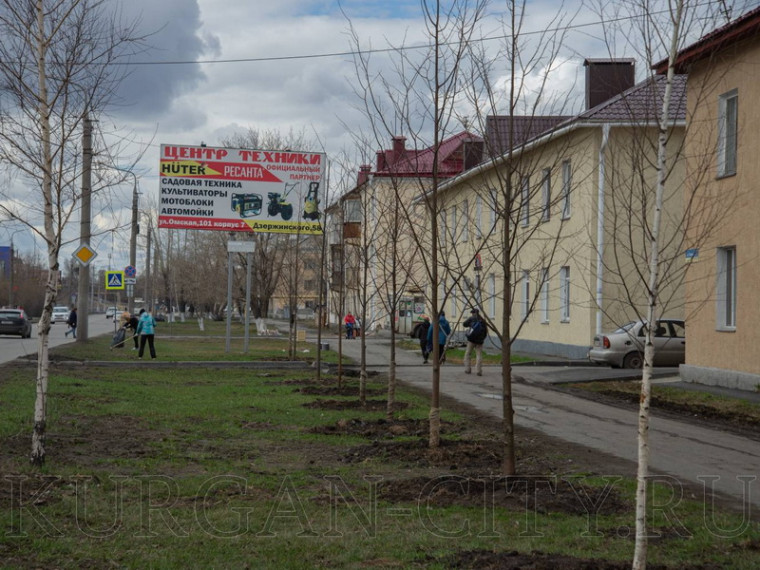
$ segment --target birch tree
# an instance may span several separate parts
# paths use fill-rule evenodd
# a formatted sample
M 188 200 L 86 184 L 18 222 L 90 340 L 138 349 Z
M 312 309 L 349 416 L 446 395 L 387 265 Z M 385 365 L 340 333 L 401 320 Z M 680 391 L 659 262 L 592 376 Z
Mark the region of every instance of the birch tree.
M 77 158 L 81 150 L 78 144 L 82 120 L 85 115 L 95 116 L 104 109 L 121 77 L 116 61 L 127 55 L 136 38 L 133 24 L 125 25 L 107 11 L 106 2 L 95 0 L 1 0 L 0 5 L 0 92 L 2 96 L 0 111 L 0 161 L 15 177 L 16 183 L 33 189 L 33 196 L 6 193 L 0 208 L 9 218 L 23 222 L 38 233 L 47 249 L 47 279 L 43 312 L 38 326 L 39 338 L 36 395 L 31 461 L 35 466 L 44 464 L 48 376 L 48 337 L 52 309 L 56 302 L 59 274 L 59 254 L 64 229 L 75 211 L 79 197 L 77 193 Z M 42 223 L 42 230 L 36 230 L 36 223 Z

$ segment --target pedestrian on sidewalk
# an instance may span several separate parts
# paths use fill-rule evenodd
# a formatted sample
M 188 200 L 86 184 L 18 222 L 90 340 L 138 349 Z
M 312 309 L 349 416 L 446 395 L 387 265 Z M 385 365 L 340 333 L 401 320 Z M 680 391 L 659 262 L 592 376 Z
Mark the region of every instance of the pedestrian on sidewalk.
M 428 358 L 430 353 L 428 349 L 428 331 L 431 326 L 430 320 L 427 316 L 423 315 L 419 317 L 419 322 L 415 325 L 410 334 L 410 337 L 418 339 L 423 359 L 423 363 L 428 363 Z
M 346 339 L 352 339 L 356 322 L 355 318 L 350 311 L 349 311 L 345 317 L 344 320 L 346 331 Z
M 451 334 L 451 328 L 449 323 L 445 317 L 445 312 L 441 311 L 439 315 L 438 330 L 439 360 L 439 364 L 444 363 L 446 359 L 445 352 L 446 344 L 450 334 Z M 427 343 L 428 351 L 432 354 L 433 342 L 433 333 L 434 327 L 430 326 L 427 335 Z
M 464 363 L 465 373 L 471 374 L 471 359 L 472 351 L 475 350 L 476 360 L 476 372 L 478 376 L 482 376 L 482 352 L 483 346 L 488 334 L 487 326 L 476 307 L 471 310 L 471 315 L 463 324 L 465 328 L 469 329 L 466 335 L 467 345 L 464 357 Z
M 65 333 L 65 337 L 68 337 L 69 334 L 72 334 L 73 338 L 76 339 L 76 331 L 78 319 L 77 316 L 77 310 L 76 306 L 73 306 L 69 315 L 67 322 L 69 329 Z
M 152 360 L 156 358 L 156 354 L 154 344 L 155 321 L 152 315 L 144 309 L 141 309 L 139 313 L 137 332 L 140 336 L 140 342 L 138 358 L 142 359 L 144 352 L 146 341 L 148 344 Z

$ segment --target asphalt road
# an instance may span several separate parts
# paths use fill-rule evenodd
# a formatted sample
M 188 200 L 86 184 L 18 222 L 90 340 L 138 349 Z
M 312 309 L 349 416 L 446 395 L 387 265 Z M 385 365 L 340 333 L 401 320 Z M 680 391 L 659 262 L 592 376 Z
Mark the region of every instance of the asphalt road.
M 631 462 L 630 475 L 634 477 L 637 457 L 637 412 L 580 398 L 549 388 L 545 384 L 561 380 L 587 380 L 609 375 L 610 370 L 603 367 L 525 366 L 514 368 L 514 374 L 524 379 L 513 383 L 513 403 L 516 427 L 532 428 L 554 437 L 600 451 Z M 652 473 L 670 476 L 676 488 L 701 489 L 712 489 L 731 498 L 737 506 L 751 503 L 757 508 L 760 504 L 760 444 L 755 440 L 681 421 L 652 417 L 650 423 L 650 463 Z M 464 374 L 462 366 L 446 363 L 441 370 L 441 389 L 443 393 L 498 418 L 502 418 L 501 385 L 501 367 L 485 365 L 482 377 Z M 418 352 L 398 350 L 397 355 L 397 377 L 412 385 L 429 390 L 432 376 L 432 368 L 423 364 Z M 382 337 L 367 337 L 367 360 L 375 369 L 387 368 L 390 341 Z M 359 362 L 360 341 L 356 339 L 342 342 L 344 353 Z M 329 340 L 332 349 L 337 349 L 335 337 Z M 674 380 L 672 376 L 659 380 L 665 382 Z
M 33 325 L 32 338 L 28 339 L 23 339 L 14 336 L 0 335 L 0 363 L 7 362 L 28 354 L 37 353 L 39 340 L 37 330 L 37 324 Z M 89 337 L 112 333 L 114 325 L 112 319 L 106 319 L 102 313 L 90 315 L 88 321 L 89 331 Z M 68 326 L 63 323 L 58 323 L 51 326 L 49 337 L 49 346 L 53 347 L 62 344 L 76 342 L 73 338 L 64 336 Z

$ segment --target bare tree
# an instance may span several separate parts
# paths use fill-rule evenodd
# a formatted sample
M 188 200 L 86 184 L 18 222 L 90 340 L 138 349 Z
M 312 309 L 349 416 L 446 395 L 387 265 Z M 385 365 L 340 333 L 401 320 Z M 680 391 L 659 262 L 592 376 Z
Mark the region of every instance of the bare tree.
M 438 320 L 446 293 L 440 294 L 439 249 L 441 239 L 439 229 L 441 210 L 438 200 L 438 189 L 443 179 L 439 171 L 440 144 L 451 132 L 456 120 L 456 98 L 461 93 L 468 46 L 485 15 L 486 1 L 467 2 L 460 0 L 446 3 L 426 0 L 421 3 L 425 33 L 430 45 L 424 50 L 396 49 L 393 79 L 374 72 L 370 61 L 359 49 L 355 62 L 358 85 L 357 90 L 378 141 L 402 134 L 411 140 L 413 149 L 432 148 L 432 173 L 417 178 L 417 192 L 423 195 L 422 203 L 426 213 L 427 227 L 412 226 L 412 244 L 426 255 L 419 255 L 430 309 L 433 314 L 433 337 L 437 338 L 439 330 Z M 440 443 L 440 358 L 438 344 L 434 343 L 432 375 L 429 446 L 438 447 Z M 419 215 L 418 209 L 405 207 L 403 216 L 411 222 Z M 353 42 L 360 47 L 359 36 L 354 31 Z
M 50 1 L 4 0 L 0 3 L 0 79 L 4 104 L 0 113 L 0 161 L 15 173 L 17 182 L 34 187 L 38 198 L 30 200 L 7 191 L 1 209 L 8 217 L 25 223 L 42 238 L 47 247 L 48 273 L 44 307 L 38 328 L 39 338 L 36 403 L 31 458 L 32 464 L 43 465 L 45 457 L 46 409 L 48 377 L 48 336 L 52 309 L 56 301 L 59 272 L 59 255 L 64 230 L 76 208 L 78 197 L 76 180 L 79 175 L 77 158 L 81 150 L 78 145 L 81 122 L 85 114 L 95 115 L 104 108 L 120 78 L 119 67 L 112 64 L 127 54 L 130 45 L 138 39 L 134 37 L 134 24 L 125 26 L 114 16 L 108 13 L 106 3 L 101 1 L 69 0 Z M 42 223 L 42 231 L 35 223 Z

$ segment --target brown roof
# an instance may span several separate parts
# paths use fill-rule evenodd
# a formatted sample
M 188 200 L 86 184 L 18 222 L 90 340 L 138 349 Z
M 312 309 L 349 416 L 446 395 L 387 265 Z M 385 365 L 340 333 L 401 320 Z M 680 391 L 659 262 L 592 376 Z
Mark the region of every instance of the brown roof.
M 483 140 L 479 136 L 466 131 L 463 131 L 440 142 L 437 155 L 438 167 L 438 175 L 442 177 L 454 177 L 475 164 L 468 160 L 466 145 L 477 145 L 478 151 Z M 405 149 L 402 157 L 390 166 L 386 158 L 386 167 L 373 173 L 377 176 L 414 176 L 431 177 L 433 173 L 433 162 L 435 155 L 433 147 L 420 150 Z
M 517 148 L 532 139 L 551 130 L 557 125 L 569 119 L 568 116 L 497 116 L 487 116 L 485 137 L 486 145 L 486 157 L 495 157 L 504 154 L 510 148 L 510 136 L 512 143 L 512 148 Z
M 684 73 L 688 71 L 689 66 L 698 61 L 709 57 L 719 51 L 744 39 L 757 36 L 760 31 L 760 7 L 757 7 L 730 23 L 709 33 L 693 44 L 685 48 L 678 53 L 676 60 L 676 73 Z M 659 62 L 653 66 L 657 73 L 664 73 L 667 69 L 668 59 Z
M 604 122 L 619 121 L 637 123 L 656 121 L 661 113 L 666 81 L 665 75 L 657 75 L 646 79 L 633 87 L 597 106 L 582 113 L 571 121 L 595 121 Z M 671 120 L 685 120 L 686 108 L 686 75 L 675 75 L 673 79 L 670 110 Z

